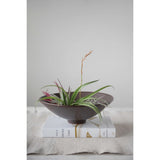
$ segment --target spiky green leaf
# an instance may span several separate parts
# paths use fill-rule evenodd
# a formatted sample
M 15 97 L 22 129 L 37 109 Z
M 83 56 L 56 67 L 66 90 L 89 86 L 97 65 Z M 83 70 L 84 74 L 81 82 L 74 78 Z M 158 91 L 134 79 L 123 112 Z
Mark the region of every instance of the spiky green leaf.
M 39 99 L 39 101 L 49 99 L 53 99 L 57 101 L 58 102 L 64 103 L 63 102 L 60 98 L 54 96 L 50 96 L 48 97 L 43 97 Z
M 93 96 L 100 91 L 108 87 L 113 87 L 110 85 L 106 85 L 108 86 L 105 86 L 95 91 L 88 95 L 77 100 L 77 102 L 82 102 Z
M 98 114 L 100 119 L 102 119 L 101 113 L 100 112 L 98 108 L 93 104 L 89 102 L 78 102 L 80 103 L 75 103 L 75 105 L 84 106 L 88 107 L 92 109 Z
M 95 81 L 88 82 L 84 84 L 79 86 L 72 95 L 71 97 L 70 104 L 72 104 L 77 96 L 80 90 L 84 87 L 90 84 L 97 82 L 99 80 L 93 80 Z

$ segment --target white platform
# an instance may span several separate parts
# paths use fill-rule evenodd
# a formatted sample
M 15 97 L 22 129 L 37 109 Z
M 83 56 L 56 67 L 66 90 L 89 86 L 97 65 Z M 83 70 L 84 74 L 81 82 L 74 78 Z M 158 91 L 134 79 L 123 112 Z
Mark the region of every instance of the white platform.
M 96 138 L 114 138 L 116 135 L 116 129 L 110 117 L 108 116 L 104 116 L 102 120 L 100 121 L 98 117 L 93 117 L 90 119 L 85 122 L 87 123 L 81 124 L 71 124 L 67 122 L 67 120 L 54 115 L 55 116 L 51 115 L 53 116 L 49 116 L 44 125 L 42 131 L 42 137 L 56 137 L 65 138 L 63 137 L 70 138 L 84 138 L 88 137 L 87 135 L 89 134 L 89 137 Z

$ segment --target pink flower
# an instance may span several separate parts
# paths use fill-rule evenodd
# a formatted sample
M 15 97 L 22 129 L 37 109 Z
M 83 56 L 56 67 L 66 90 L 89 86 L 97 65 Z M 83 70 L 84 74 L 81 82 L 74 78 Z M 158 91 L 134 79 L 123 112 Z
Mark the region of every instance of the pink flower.
M 43 94 L 47 96 L 48 97 L 52 96 L 48 93 L 43 91 Z M 52 101 L 52 99 L 46 99 L 46 101 Z
M 60 92 L 61 92 L 59 86 L 57 82 L 55 80 L 54 84 L 55 83 L 59 91 Z

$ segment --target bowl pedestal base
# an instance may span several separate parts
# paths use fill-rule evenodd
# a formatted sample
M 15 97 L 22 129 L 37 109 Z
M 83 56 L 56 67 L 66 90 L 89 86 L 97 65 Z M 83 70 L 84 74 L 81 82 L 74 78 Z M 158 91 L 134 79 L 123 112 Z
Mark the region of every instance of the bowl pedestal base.
M 86 123 L 86 120 L 68 120 L 69 123 L 74 124 L 82 124 Z

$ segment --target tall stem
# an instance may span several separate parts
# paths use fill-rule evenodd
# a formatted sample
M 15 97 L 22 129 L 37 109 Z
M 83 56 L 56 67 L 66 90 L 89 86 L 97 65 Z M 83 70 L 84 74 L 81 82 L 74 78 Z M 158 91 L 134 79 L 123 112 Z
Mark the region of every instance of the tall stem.
M 83 64 L 86 59 L 93 51 L 91 51 L 85 55 L 84 58 L 82 56 L 81 65 L 81 86 L 83 83 Z M 79 96 L 81 99 L 81 90 Z
M 83 59 L 82 57 L 81 64 L 81 86 L 83 82 Z
M 83 82 L 83 59 L 82 57 L 81 64 L 81 86 Z M 81 89 L 80 91 L 79 98 L 81 98 Z

